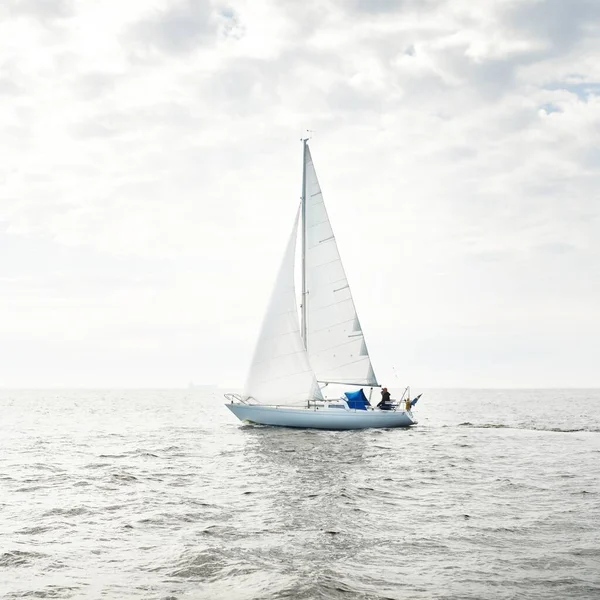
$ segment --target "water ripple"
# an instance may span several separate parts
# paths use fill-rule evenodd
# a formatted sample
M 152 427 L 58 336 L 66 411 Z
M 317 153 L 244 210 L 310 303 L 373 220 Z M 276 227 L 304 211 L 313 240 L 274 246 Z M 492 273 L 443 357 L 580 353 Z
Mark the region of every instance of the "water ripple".
M 208 598 L 212 600 L 343 599 L 351 600 L 544 598 L 597 599 L 600 594 L 598 524 L 600 520 L 600 438 L 594 434 L 600 431 L 600 393 L 569 394 L 569 400 L 579 407 L 574 417 L 563 410 L 565 396 L 548 391 L 521 392 L 516 404 L 513 393 L 494 391 L 430 392 L 420 403 L 420 424 L 415 430 L 338 432 L 300 431 L 239 425 L 213 397 L 184 391 L 124 392 L 10 393 L 11 402 L 0 393 L 0 410 L 10 435 L 0 436 L 0 517 L 2 590 L 7 598 L 160 599 Z

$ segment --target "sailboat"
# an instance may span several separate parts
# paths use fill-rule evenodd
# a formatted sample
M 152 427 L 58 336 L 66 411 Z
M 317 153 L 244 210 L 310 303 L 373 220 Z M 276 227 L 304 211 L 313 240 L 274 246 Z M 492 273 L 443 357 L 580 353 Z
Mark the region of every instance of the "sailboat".
M 372 407 L 364 391 L 368 388 L 370 397 L 374 388 L 381 388 L 375 375 L 353 299 L 324 202 L 307 139 L 303 139 L 302 199 L 301 200 L 256 346 L 248 377 L 242 394 L 225 394 L 227 408 L 243 422 L 274 426 L 339 430 L 408 427 L 417 423 L 412 413 L 409 399 L 391 403 L 386 410 Z M 301 281 L 300 312 L 297 304 L 295 283 L 296 261 L 296 240 L 301 237 Z M 327 398 L 323 392 L 341 386 L 353 389 L 333 398 Z

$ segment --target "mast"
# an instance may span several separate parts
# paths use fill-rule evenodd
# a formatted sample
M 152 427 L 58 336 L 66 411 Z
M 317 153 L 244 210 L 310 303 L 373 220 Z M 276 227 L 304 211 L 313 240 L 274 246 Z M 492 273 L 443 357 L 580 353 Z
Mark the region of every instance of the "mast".
M 307 316 L 306 303 L 307 299 L 306 282 L 306 170 L 307 144 L 308 138 L 302 139 L 303 145 L 302 191 L 301 200 L 301 233 L 302 243 L 301 247 L 302 257 L 302 281 L 301 304 L 301 335 L 305 348 L 308 348 L 307 339 Z

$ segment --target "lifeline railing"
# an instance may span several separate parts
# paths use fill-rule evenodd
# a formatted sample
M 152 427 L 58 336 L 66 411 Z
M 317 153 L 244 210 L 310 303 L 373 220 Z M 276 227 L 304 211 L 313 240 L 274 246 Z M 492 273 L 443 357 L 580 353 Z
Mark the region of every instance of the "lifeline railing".
M 250 404 L 249 400 L 256 400 L 251 396 L 243 396 L 239 394 L 233 393 L 227 393 L 223 396 L 231 403 L 237 402 L 245 404 Z
M 227 393 L 223 396 L 231 403 L 238 403 L 250 405 L 257 400 L 254 397 L 250 396 L 242 396 L 241 394 L 231 393 Z M 406 394 L 406 389 L 400 401 L 396 400 L 392 400 L 388 410 L 392 411 L 405 410 L 402 406 L 404 402 L 404 397 Z M 342 398 L 338 399 L 320 400 L 309 400 L 306 407 L 310 408 L 311 404 L 317 409 L 317 403 L 322 404 L 337 402 L 340 400 L 347 401 Z M 369 406 L 370 410 L 375 410 L 375 407 Z M 276 408 L 280 405 L 270 405 Z M 348 410 L 358 410 L 356 409 L 352 409 L 348 408 Z

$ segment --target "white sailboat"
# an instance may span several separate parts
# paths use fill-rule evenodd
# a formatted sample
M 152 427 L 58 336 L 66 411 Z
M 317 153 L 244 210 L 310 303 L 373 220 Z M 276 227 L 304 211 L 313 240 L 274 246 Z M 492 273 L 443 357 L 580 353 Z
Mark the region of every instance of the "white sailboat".
M 325 206 L 306 138 L 303 145 L 302 199 L 264 320 L 243 394 L 225 394 L 227 407 L 242 421 L 256 424 L 299 428 L 348 429 L 407 427 L 416 423 L 408 402 L 403 399 L 386 410 L 371 407 L 362 388 L 380 388 L 373 369 L 348 282 Z M 299 320 L 295 286 L 296 241 L 299 228 L 302 248 L 301 259 L 302 288 Z M 347 392 L 339 398 L 327 399 L 323 394 L 324 389 L 340 385 L 356 387 L 358 391 Z

